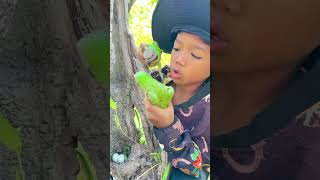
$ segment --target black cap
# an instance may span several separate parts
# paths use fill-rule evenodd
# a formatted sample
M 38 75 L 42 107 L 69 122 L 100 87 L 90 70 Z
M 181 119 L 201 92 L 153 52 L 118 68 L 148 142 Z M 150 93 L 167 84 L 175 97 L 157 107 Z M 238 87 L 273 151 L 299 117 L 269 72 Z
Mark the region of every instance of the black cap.
M 205 43 L 210 44 L 210 0 L 159 0 L 153 13 L 152 22 L 152 32 L 153 40 L 158 42 L 160 48 L 166 53 L 170 53 L 173 47 L 174 40 L 179 32 L 186 32 L 194 34 L 199 36 Z

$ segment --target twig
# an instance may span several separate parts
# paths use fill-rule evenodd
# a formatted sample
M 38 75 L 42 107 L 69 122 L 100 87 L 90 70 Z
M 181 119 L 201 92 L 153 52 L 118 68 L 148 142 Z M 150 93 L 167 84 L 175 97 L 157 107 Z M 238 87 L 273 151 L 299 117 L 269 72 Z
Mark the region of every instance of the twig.
M 151 170 L 157 166 L 161 164 L 159 163 L 157 164 L 156 164 L 150 168 L 142 174 L 141 175 L 137 177 L 137 179 L 141 178 L 143 176 Z
M 123 135 L 130 140 L 135 143 L 138 143 L 136 141 L 129 137 L 127 135 L 123 130 L 121 126 L 121 123 L 119 127 L 119 128 Z M 117 114 L 115 114 L 118 119 L 119 117 L 117 111 L 117 109 L 115 113 Z
M 138 143 L 136 141 L 129 137 L 125 134 L 121 127 L 120 128 L 120 129 L 124 136 L 128 138 L 130 140 L 135 143 Z

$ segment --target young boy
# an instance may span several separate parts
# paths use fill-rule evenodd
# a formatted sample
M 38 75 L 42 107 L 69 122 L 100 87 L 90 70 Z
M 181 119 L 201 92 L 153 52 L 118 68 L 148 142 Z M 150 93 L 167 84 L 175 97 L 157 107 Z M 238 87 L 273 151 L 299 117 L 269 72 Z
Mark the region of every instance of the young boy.
M 213 85 L 214 97 L 213 120 L 213 155 L 212 160 L 215 165 L 214 173 L 221 179 L 236 180 L 320 180 L 320 85 L 319 81 L 320 73 L 320 51 L 318 47 L 320 43 L 320 0 L 306 0 L 302 1 L 294 0 L 240 0 L 236 1 L 216 0 L 213 4 L 213 66 L 214 80 Z
M 210 131 L 210 32 L 210 0 L 187 0 L 181 1 L 163 0 L 159 0 L 153 15 L 152 23 L 153 39 L 158 42 L 159 46 L 164 52 L 171 53 L 171 61 L 170 66 L 171 70 L 170 75 L 173 81 L 169 85 L 173 86 L 175 90 L 174 96 L 171 105 L 165 110 L 151 104 L 146 97 L 145 100 L 146 117 L 154 126 L 154 132 L 160 143 L 168 154 L 169 161 L 172 166 L 169 179 L 206 179 L 210 170 L 210 145 L 209 141 Z

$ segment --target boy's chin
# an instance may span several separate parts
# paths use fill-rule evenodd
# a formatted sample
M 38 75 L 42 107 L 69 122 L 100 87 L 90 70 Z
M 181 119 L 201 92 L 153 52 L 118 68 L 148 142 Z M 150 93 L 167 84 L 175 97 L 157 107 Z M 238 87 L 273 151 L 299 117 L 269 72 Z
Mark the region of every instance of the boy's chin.
M 199 85 L 200 86 L 205 80 L 197 82 L 190 82 L 182 81 L 181 79 L 177 80 L 173 79 L 174 84 L 177 86 L 190 86 Z
M 172 80 L 175 84 L 179 84 L 179 80 L 175 79 L 172 79 Z
M 187 84 L 180 79 L 172 79 L 175 85 L 184 85 Z

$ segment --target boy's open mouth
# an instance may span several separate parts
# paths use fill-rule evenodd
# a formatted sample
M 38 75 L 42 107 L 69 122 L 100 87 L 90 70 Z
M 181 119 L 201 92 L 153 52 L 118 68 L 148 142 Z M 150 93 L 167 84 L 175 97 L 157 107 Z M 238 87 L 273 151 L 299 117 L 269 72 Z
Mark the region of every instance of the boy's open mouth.
M 180 70 L 176 69 L 173 68 L 170 74 L 172 79 L 177 79 L 181 78 L 182 74 L 181 74 Z

